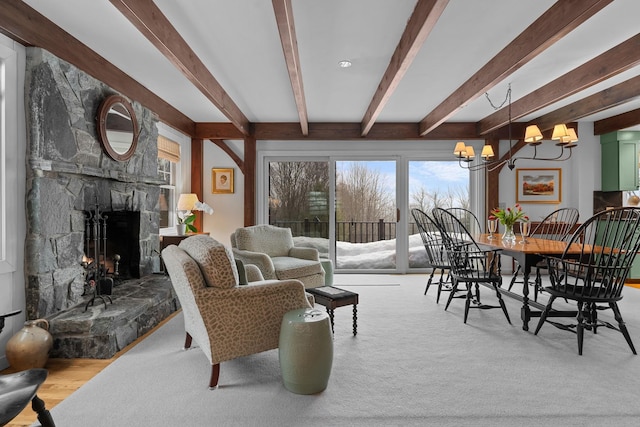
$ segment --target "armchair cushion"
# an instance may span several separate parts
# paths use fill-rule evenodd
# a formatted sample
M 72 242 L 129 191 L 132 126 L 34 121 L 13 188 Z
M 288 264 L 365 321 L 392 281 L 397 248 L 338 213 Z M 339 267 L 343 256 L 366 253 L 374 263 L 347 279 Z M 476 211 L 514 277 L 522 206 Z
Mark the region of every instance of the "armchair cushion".
M 321 274 L 323 271 L 321 264 L 317 261 L 288 257 L 275 257 L 271 259 L 279 280 L 291 279 L 295 279 L 316 274 Z
M 289 256 L 289 252 L 294 246 L 291 230 L 287 228 L 281 228 L 266 224 L 236 229 L 235 236 L 236 244 L 238 249 L 264 253 L 272 257 L 285 256 Z
M 319 261 L 319 254 L 318 250 L 314 248 L 302 247 L 292 247 L 289 251 L 289 256 L 292 257 L 310 260 Z
M 207 286 L 227 289 L 235 287 L 239 282 L 239 278 L 237 268 L 232 254 L 230 250 L 220 243 L 206 235 L 195 235 L 181 241 L 179 247 L 183 249 L 190 257 L 194 259 L 200 268 L 206 282 Z

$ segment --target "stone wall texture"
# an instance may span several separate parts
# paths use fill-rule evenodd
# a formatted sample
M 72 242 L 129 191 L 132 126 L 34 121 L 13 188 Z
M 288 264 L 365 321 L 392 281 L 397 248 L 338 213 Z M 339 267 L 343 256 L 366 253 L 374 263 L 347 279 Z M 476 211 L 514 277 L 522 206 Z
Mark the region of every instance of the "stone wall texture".
M 151 111 L 132 101 L 140 129 L 140 136 L 135 154 L 128 161 L 120 162 L 113 160 L 102 150 L 97 131 L 97 112 L 101 102 L 108 96 L 118 92 L 44 50 L 28 47 L 25 84 L 27 136 L 27 234 L 25 260 L 27 295 L 27 319 L 47 317 L 83 302 L 84 278 L 81 263 L 84 250 L 85 211 L 94 210 L 97 204 L 101 211 L 129 210 L 141 212 L 140 239 L 140 275 L 152 273 L 153 265 L 160 265 L 157 259 L 159 250 L 158 213 L 159 181 L 157 177 L 157 118 Z

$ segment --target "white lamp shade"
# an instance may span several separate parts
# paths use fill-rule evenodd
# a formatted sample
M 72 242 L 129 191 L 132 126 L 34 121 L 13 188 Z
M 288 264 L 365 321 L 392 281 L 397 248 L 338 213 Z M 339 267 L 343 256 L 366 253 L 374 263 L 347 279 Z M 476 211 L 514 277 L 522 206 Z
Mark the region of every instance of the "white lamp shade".
M 543 139 L 543 138 L 542 134 L 537 125 L 531 125 L 526 127 L 525 134 L 524 142 L 529 143 L 535 143 Z
M 484 145 L 481 154 L 481 158 L 486 160 L 490 158 L 494 157 L 494 153 L 491 145 Z
M 578 138 L 574 128 L 568 128 L 568 136 L 562 140 L 567 142 L 562 146 L 565 148 L 573 148 L 577 146 L 577 144 Z M 556 144 L 560 146 L 560 143 Z
M 569 135 L 568 132 L 567 128 L 565 124 L 559 124 L 554 126 L 554 129 L 552 135 L 552 140 L 557 140 L 561 142 L 569 142 L 565 140 L 568 135 Z
M 458 157 L 461 157 L 465 155 L 466 153 L 466 147 L 464 142 L 457 142 L 455 147 L 454 150 L 454 155 Z
M 474 150 L 473 146 L 466 146 L 466 154 L 465 156 L 469 159 L 473 159 L 475 156 Z
M 195 206 L 199 201 L 197 195 L 193 193 L 187 193 L 185 194 L 181 194 L 179 198 L 177 206 L 177 210 L 189 211 L 194 210 Z

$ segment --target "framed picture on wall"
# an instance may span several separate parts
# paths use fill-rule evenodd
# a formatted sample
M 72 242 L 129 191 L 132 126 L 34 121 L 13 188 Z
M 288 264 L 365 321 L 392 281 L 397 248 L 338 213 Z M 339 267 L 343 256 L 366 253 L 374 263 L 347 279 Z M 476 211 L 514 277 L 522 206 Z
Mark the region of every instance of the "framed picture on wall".
M 543 168 L 529 169 L 521 168 L 516 170 L 517 181 L 516 186 L 516 203 L 546 203 L 559 204 L 561 201 L 561 168 Z
M 234 168 L 212 168 L 212 194 L 230 194 L 234 193 Z

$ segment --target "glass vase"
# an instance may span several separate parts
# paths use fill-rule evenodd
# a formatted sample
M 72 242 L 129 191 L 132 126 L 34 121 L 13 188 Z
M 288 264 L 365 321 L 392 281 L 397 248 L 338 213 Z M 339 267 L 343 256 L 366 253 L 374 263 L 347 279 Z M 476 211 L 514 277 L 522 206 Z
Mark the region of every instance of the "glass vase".
M 502 240 L 506 243 L 513 244 L 515 244 L 516 240 L 516 236 L 513 230 L 513 224 L 509 225 L 505 223 L 505 228 L 504 232 L 502 236 Z

